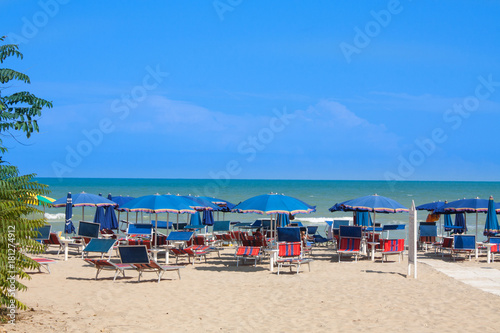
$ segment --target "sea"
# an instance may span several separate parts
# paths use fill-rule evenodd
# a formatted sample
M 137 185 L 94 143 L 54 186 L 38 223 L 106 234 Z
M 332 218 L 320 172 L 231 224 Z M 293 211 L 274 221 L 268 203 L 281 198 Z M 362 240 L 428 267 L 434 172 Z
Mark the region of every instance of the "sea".
M 416 206 L 433 201 L 452 201 L 465 198 L 482 198 L 487 199 L 491 196 L 500 198 L 500 182 L 436 181 L 390 181 L 316 180 L 259 180 L 237 179 L 150 179 L 126 178 L 37 178 L 38 182 L 48 185 L 50 192 L 49 196 L 55 199 L 66 197 L 68 192 L 75 194 L 83 192 L 97 194 L 117 196 L 121 195 L 135 197 L 154 194 L 174 194 L 215 197 L 229 201 L 235 204 L 257 195 L 273 193 L 279 193 L 294 197 L 316 207 L 316 211 L 310 214 L 296 214 L 295 219 L 309 225 L 319 225 L 322 231 L 326 220 L 352 218 L 352 212 L 330 212 L 329 208 L 336 203 L 363 196 L 376 194 L 392 198 L 409 209 L 413 201 Z M 53 226 L 53 230 L 62 231 L 64 227 L 64 208 L 45 208 L 45 217 Z M 399 213 L 395 214 L 376 214 L 375 219 L 378 224 L 407 224 L 409 219 L 408 213 Z M 251 222 L 264 217 L 257 214 L 219 213 L 214 215 L 214 219 L 246 222 Z M 73 221 L 80 221 L 83 213 L 86 221 L 92 221 L 96 208 L 86 207 L 83 211 L 79 208 L 73 208 Z M 476 214 L 468 214 L 467 221 L 468 233 L 475 233 Z M 479 214 L 479 230 L 483 231 L 486 214 Z M 418 211 L 418 221 L 425 221 L 428 211 Z M 180 214 L 179 221 L 187 221 L 187 214 Z M 159 214 L 159 220 L 166 220 L 167 214 Z M 169 220 L 175 222 L 177 217 L 170 213 Z M 149 221 L 150 216 L 141 216 L 142 221 Z M 128 219 L 135 222 L 135 214 Z M 126 218 L 122 212 L 120 219 Z

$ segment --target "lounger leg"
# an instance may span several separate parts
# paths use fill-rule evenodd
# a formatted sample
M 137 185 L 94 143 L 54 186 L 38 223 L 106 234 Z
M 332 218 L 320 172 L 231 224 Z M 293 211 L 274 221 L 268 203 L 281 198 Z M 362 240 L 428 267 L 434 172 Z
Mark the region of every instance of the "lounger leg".
M 139 270 L 138 281 L 139 283 L 140 281 L 140 279 L 142 274 L 142 270 Z
M 178 267 L 177 270 L 179 279 L 181 279 L 180 269 Z
M 97 280 L 98 278 L 98 276 L 100 272 L 102 269 L 103 268 L 97 268 L 97 271 L 95 279 Z

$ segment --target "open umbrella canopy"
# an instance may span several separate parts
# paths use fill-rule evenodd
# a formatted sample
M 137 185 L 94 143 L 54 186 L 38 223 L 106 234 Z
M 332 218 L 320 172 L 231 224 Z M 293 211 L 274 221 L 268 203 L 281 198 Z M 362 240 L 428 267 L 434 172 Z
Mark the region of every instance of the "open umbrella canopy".
M 493 236 L 500 232 L 500 228 L 498 222 L 498 220 L 495 208 L 496 208 L 494 201 L 492 196 L 490 196 L 488 204 L 488 208 L 486 220 L 485 224 L 485 228 L 483 234 L 486 236 Z
M 50 205 L 56 200 L 54 199 L 46 196 L 40 195 L 32 195 L 31 197 L 30 204 L 32 204 L 40 206 Z
M 377 195 L 373 195 L 361 197 L 355 199 L 349 200 L 336 204 L 329 209 L 331 211 L 360 211 L 382 213 L 393 213 L 408 212 L 409 210 L 394 200 L 386 197 Z
M 200 197 L 188 195 L 189 196 L 183 196 L 183 197 L 188 199 L 194 202 L 194 203 L 190 205 L 193 208 L 197 210 L 217 210 L 215 211 L 221 210 L 219 206 L 211 202 L 210 200 Z
M 87 206 L 116 206 L 116 203 L 105 198 L 101 196 L 83 192 L 76 194 L 72 195 L 72 207 Z M 52 204 L 55 207 L 64 207 L 66 204 L 66 197 L 55 200 Z
M 488 210 L 488 200 L 484 199 L 475 198 L 473 199 L 462 199 L 450 202 L 444 205 L 440 208 L 435 211 L 438 213 L 474 213 L 481 212 L 486 213 Z
M 241 213 L 250 213 L 265 214 L 269 215 L 282 213 L 296 215 L 294 214 L 300 213 L 307 214 L 315 211 L 316 207 L 308 204 L 298 199 L 281 194 L 277 194 L 271 193 L 272 194 L 261 195 L 250 198 L 240 203 L 233 208 L 233 211 Z
M 420 205 L 416 207 L 416 211 L 417 210 L 436 211 L 445 205 L 445 202 L 439 201 L 435 202 L 433 202 Z
M 207 200 L 216 205 L 220 207 L 219 211 L 228 212 L 230 212 L 235 206 L 236 205 L 226 200 L 210 197 L 202 196 L 198 197 Z
M 125 196 L 112 196 L 110 200 L 116 203 L 117 205 L 115 208 L 116 210 L 121 211 L 126 211 L 120 207 L 124 206 L 123 205 L 134 199 L 135 199 L 135 197 Z M 109 200 L 109 196 L 108 194 L 108 198 Z
M 161 195 L 158 194 L 154 195 L 149 195 L 136 198 L 132 200 L 120 207 L 122 209 L 138 212 L 139 211 L 150 213 L 189 213 L 193 214 L 197 212 L 193 207 L 192 209 L 193 202 L 185 197 L 172 195 Z

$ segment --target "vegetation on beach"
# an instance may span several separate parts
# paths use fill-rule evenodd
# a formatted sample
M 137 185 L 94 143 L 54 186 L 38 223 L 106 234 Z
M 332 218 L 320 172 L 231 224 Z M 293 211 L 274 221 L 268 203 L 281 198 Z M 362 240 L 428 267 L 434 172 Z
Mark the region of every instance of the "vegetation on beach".
M 48 187 L 35 181 L 35 174 L 20 175 L 17 167 L 9 164 L 4 160 L 3 155 L 7 150 L 0 137 L 0 304 L 4 308 L 2 312 L 8 317 L 18 308 L 27 310 L 27 306 L 19 301 L 16 296 L 18 291 L 26 290 L 26 286 L 18 280 L 31 278 L 24 270 L 35 268 L 39 265 L 28 257 L 26 253 L 40 253 L 43 249 L 43 245 L 32 239 L 37 236 L 37 231 L 32 230 L 45 224 L 43 218 L 31 219 L 27 216 L 39 216 L 40 211 L 34 207 L 33 196 L 48 194 Z M 52 108 L 52 103 L 25 91 L 16 92 L 9 95 L 2 96 L 2 91 L 12 86 L 12 82 L 19 81 L 26 84 L 30 84 L 30 79 L 26 74 L 7 68 L 0 68 L 0 136 L 13 135 L 11 131 L 22 132 L 28 139 L 34 131 L 38 132 L 37 118 L 41 116 L 42 108 Z M 24 58 L 19 50 L 18 46 L 13 44 L 0 45 L 0 64 L 10 57 Z M 0 41 L 4 41 L 5 37 L 0 37 Z

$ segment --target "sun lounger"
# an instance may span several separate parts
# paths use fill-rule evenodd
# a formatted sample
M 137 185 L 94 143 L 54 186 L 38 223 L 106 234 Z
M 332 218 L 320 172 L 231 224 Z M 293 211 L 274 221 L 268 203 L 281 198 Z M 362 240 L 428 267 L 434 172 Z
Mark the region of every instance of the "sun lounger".
M 96 239 L 91 239 L 91 240 L 83 250 L 82 253 L 82 259 L 90 253 L 98 253 L 102 256 L 100 257 L 103 258 L 105 254 L 109 254 L 109 257 L 111 257 L 113 247 L 116 243 L 116 239 L 102 239 L 94 238 Z
M 339 230 L 339 243 L 337 247 L 338 261 L 341 262 L 341 256 L 346 254 L 355 256 L 355 261 L 357 262 L 358 257 L 361 253 L 362 226 L 354 226 L 340 225 Z
M 155 272 L 158 277 L 158 283 L 160 282 L 162 277 L 165 272 L 170 271 L 177 271 L 180 280 L 181 277 L 180 274 L 180 266 L 174 266 L 160 265 L 155 261 L 150 259 L 148 253 L 146 246 L 142 245 L 136 245 L 132 246 L 119 246 L 118 250 L 122 264 L 128 264 L 135 268 L 139 272 L 138 283 L 144 272 Z
M 151 239 L 152 238 L 153 230 L 153 226 L 152 224 L 140 223 L 130 223 L 128 225 L 126 233 L 127 239 L 132 238 L 142 237 Z
M 39 264 L 39 265 L 38 269 L 40 273 L 42 268 L 46 269 L 49 274 L 51 273 L 50 270 L 49 265 L 56 263 L 56 261 L 51 259 L 43 258 L 30 258 L 35 261 Z
M 387 259 L 388 254 L 389 255 L 398 255 L 399 262 L 401 262 L 401 259 L 405 250 L 404 239 L 382 239 L 381 241 L 380 239 L 381 246 L 382 262 Z
M 434 221 L 431 225 L 430 223 L 425 224 L 422 222 L 419 226 L 419 238 L 420 248 L 424 248 L 424 251 L 427 251 L 428 247 L 432 247 L 438 244 L 436 242 L 437 234 L 437 227 Z
M 45 240 L 49 240 L 51 231 L 51 225 L 45 225 L 39 228 L 36 228 L 33 230 L 38 232 L 38 233 L 36 237 L 33 239 L 39 242 L 44 243 Z
M 239 259 L 243 259 L 244 262 L 247 259 L 254 259 L 255 261 L 254 267 L 257 263 L 257 259 L 258 260 L 262 259 L 260 253 L 261 249 L 260 247 L 246 246 L 241 246 L 236 249 L 235 256 L 237 260 L 237 268 L 239 265 Z
M 94 266 L 97 270 L 97 272 L 95 278 L 97 281 L 99 273 L 104 270 L 110 270 L 115 271 L 115 274 L 113 278 L 114 282 L 119 273 L 122 273 L 123 277 L 125 277 L 125 270 L 128 269 L 135 269 L 135 268 L 128 264 L 116 263 L 109 261 L 111 260 L 105 259 L 92 259 L 86 258 L 85 261 L 90 264 Z
M 302 258 L 302 242 L 279 242 L 278 245 L 278 257 L 276 261 L 277 267 L 278 265 L 277 273 L 279 276 L 280 270 L 283 266 L 289 266 L 291 271 L 293 266 L 297 266 L 297 274 L 299 273 L 301 264 L 307 264 L 310 272 L 310 263 L 314 260 L 307 258 Z
M 465 253 L 469 255 L 469 262 L 471 259 L 472 252 L 476 251 L 476 241 L 475 235 L 454 235 L 452 254 Z M 455 260 L 456 256 L 452 258 Z
M 490 237 L 489 239 L 489 243 L 496 244 L 487 249 L 490 251 L 491 259 L 494 262 L 495 255 L 500 255 L 500 237 Z
M 59 255 L 62 249 L 63 250 L 64 249 L 64 245 L 61 241 L 59 235 L 51 232 L 48 240 L 44 240 L 43 243 L 46 247 L 46 249 L 51 246 L 57 246 L 58 250 L 57 255 Z M 68 244 L 68 249 L 69 247 L 74 248 L 76 248 L 79 254 L 81 250 L 84 246 L 84 244 L 80 243 L 72 243 Z
M 176 257 L 176 262 L 177 264 L 179 258 L 184 256 L 188 258 L 188 262 L 191 263 L 191 258 L 193 258 L 193 260 L 192 264 L 194 265 L 197 257 L 201 260 L 203 258 L 204 258 L 206 263 L 207 259 L 206 256 L 208 252 L 206 251 L 197 251 L 192 248 L 193 247 L 189 247 L 184 249 L 180 248 L 172 248 L 170 249 L 170 253 Z

